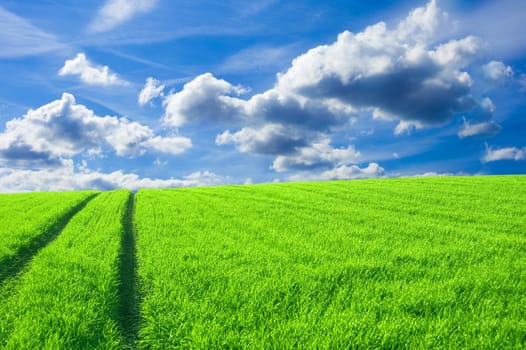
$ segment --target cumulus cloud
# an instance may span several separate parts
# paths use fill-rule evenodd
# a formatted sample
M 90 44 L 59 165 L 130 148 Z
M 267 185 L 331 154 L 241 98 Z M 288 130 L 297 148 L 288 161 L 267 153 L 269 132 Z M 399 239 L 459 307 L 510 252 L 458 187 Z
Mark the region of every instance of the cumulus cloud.
M 434 37 L 447 15 L 438 8 L 435 1 L 430 1 L 428 5 L 415 10 L 395 28 L 390 29 L 382 22 L 368 27 L 362 32 L 356 34 L 346 31 L 340 34 L 334 43 L 317 47 L 296 58 L 286 72 L 278 74 L 276 87 L 246 100 L 229 96 L 236 91 L 234 86 L 207 73 L 187 84 L 182 91 L 169 97 L 166 103 L 166 120 L 177 126 L 188 120 L 197 119 L 214 120 L 232 118 L 241 115 L 247 120 L 262 120 L 274 122 L 302 124 L 312 128 L 325 129 L 344 124 L 350 114 L 359 110 L 373 109 L 376 114 L 425 126 L 441 124 L 450 121 L 454 114 L 471 109 L 477 105 L 471 94 L 472 79 L 465 69 L 476 56 L 481 46 L 480 40 L 472 36 L 435 45 Z
M 464 123 L 463 127 L 458 134 L 460 138 L 462 138 L 480 135 L 481 136 L 491 137 L 494 136 L 502 130 L 501 126 L 493 122 L 471 123 L 464 118 Z
M 399 121 L 393 133 L 400 135 L 416 129 L 449 123 L 455 114 L 485 109 L 484 102 L 477 101 L 471 94 L 473 81 L 467 69 L 476 58 L 483 44 L 478 38 L 471 36 L 440 41 L 448 25 L 447 14 L 437 7 L 436 1 L 432 0 L 426 5 L 411 11 L 407 17 L 390 29 L 384 21 L 371 26 L 358 33 L 342 32 L 333 43 L 316 47 L 294 59 L 289 69 L 277 75 L 277 81 L 273 88 L 244 99 L 241 95 L 245 90 L 206 72 L 185 85 L 181 91 L 168 95 L 165 100 L 164 123 L 177 127 L 189 122 L 238 123 L 240 130 L 228 130 L 216 136 L 216 145 L 235 144 L 240 152 L 276 155 L 273 165 L 273 169 L 287 169 L 297 167 L 349 165 L 328 160 L 326 153 L 340 154 L 340 150 L 330 147 L 330 135 L 352 125 L 354 119 L 370 113 L 373 118 Z M 495 131 L 497 124 L 477 125 L 478 121 L 464 131 L 462 135 Z M 310 158 L 306 155 L 318 154 L 317 160 Z
M 495 80 L 500 80 L 506 78 L 513 77 L 513 71 L 511 66 L 506 66 L 503 62 L 497 61 L 491 61 L 482 67 L 484 74 L 488 79 Z
M 107 0 L 103 6 L 99 10 L 95 19 L 90 24 L 89 29 L 94 32 L 104 32 L 113 29 L 131 19 L 137 15 L 149 12 L 154 9 L 158 1 L 156 0 Z
M 75 167 L 69 159 L 63 166 L 38 170 L 0 168 L 0 192 L 8 193 L 13 192 L 38 191 L 59 191 L 88 189 L 107 190 L 126 188 L 133 191 L 143 188 L 158 188 L 181 187 L 204 186 L 222 184 L 228 182 L 228 178 L 223 177 L 208 171 L 195 172 L 180 179 L 173 178 L 161 179 L 144 178 L 132 173 L 126 173 L 120 170 L 108 173 L 90 170 L 84 167 Z
M 104 86 L 117 85 L 128 85 L 129 83 L 119 78 L 118 75 L 110 71 L 108 66 L 99 66 L 95 65 L 89 61 L 84 53 L 78 53 L 75 58 L 65 61 L 64 66 L 59 71 L 59 76 L 74 75 L 78 76 L 84 83 L 91 85 L 100 85 Z
M 394 29 L 390 29 L 382 22 L 368 27 L 362 32 L 356 34 L 346 31 L 340 34 L 334 43 L 317 47 L 296 58 L 288 70 L 278 75 L 277 83 L 274 88 L 245 100 L 228 96 L 235 89 L 230 83 L 215 78 L 209 73 L 198 77 L 180 92 L 171 96 L 167 101 L 167 120 L 176 126 L 187 120 L 198 118 L 217 120 L 241 115 L 250 120 L 262 120 L 286 123 L 301 123 L 312 128 L 325 129 L 344 123 L 349 114 L 360 109 L 374 109 L 377 114 L 421 125 L 436 125 L 449 121 L 455 113 L 469 110 L 477 104 L 470 94 L 472 82 L 470 75 L 464 69 L 476 56 L 481 46 L 480 40 L 471 36 L 437 45 L 433 45 L 436 32 L 446 15 L 436 7 L 436 1 L 432 1 L 425 7 L 416 9 Z
M 485 163 L 503 160 L 513 160 L 517 161 L 526 159 L 526 147 L 521 148 L 515 147 L 498 148 L 494 148 L 486 144 L 486 150 L 481 162 Z
M 367 27 L 361 32 L 342 31 L 333 43 L 316 47 L 295 58 L 287 70 L 278 74 L 275 85 L 269 90 L 244 98 L 245 89 L 207 73 L 199 76 L 185 85 L 181 91 L 169 94 L 164 101 L 165 112 L 164 123 L 178 128 L 186 123 L 206 121 L 221 124 L 240 125 L 238 130 L 227 130 L 216 136 L 216 145 L 234 144 L 240 152 L 275 155 L 271 168 L 277 171 L 327 169 L 340 169 L 343 173 L 356 166 L 359 153 L 352 145 L 345 145 L 343 149 L 331 146 L 331 136 L 352 126 L 357 119 L 370 116 L 374 119 L 398 121 L 394 131 L 395 135 L 410 134 L 413 130 L 442 125 L 451 121 L 456 114 L 465 113 L 471 118 L 459 133 L 460 137 L 479 135 L 495 135 L 501 127 L 492 121 L 494 106 L 490 99 L 479 100 L 472 95 L 473 80 L 469 72 L 485 44 L 478 38 L 473 36 L 454 38 L 445 34 L 451 26 L 445 12 L 439 9 L 435 0 L 431 0 L 424 6 L 415 9 L 396 25 L 389 27 L 384 21 Z
M 345 180 L 352 179 L 375 178 L 381 177 L 385 175 L 385 169 L 376 163 L 369 163 L 367 167 L 361 168 L 356 165 L 348 166 L 344 165 L 336 167 L 333 169 L 316 174 L 308 173 L 300 173 L 289 177 L 288 179 L 292 181 L 305 181 L 328 180 Z
M 148 77 L 145 84 L 138 97 L 138 104 L 142 106 L 146 105 L 150 101 L 160 96 L 163 96 L 163 91 L 166 86 L 159 81 L 151 77 Z
M 53 101 L 34 110 L 30 110 L 21 118 L 16 118 L 7 122 L 4 132 L 0 133 L 0 159 L 11 164 L 16 164 L 21 162 L 35 165 L 54 164 L 60 163 L 65 159 L 84 152 L 94 155 L 99 154 L 101 146 L 106 145 L 110 147 L 120 156 L 136 156 L 148 151 L 161 152 L 175 154 L 181 153 L 192 146 L 190 139 L 174 135 L 163 137 L 154 134 L 153 130 L 147 126 L 121 118 L 109 116 L 101 117 L 81 104 L 77 104 L 73 95 L 64 92 L 60 100 Z
M 202 120 L 221 122 L 234 120 L 243 114 L 244 101 L 229 95 L 232 94 L 239 95 L 245 91 L 241 86 L 234 86 L 224 80 L 215 78 L 210 72 L 199 76 L 190 82 L 184 85 L 183 90 L 177 93 L 168 95 L 164 102 L 165 111 L 164 120 L 165 123 L 176 127 L 180 127 L 189 121 L 197 122 Z
M 437 125 L 449 121 L 455 113 L 468 110 L 476 104 L 470 94 L 472 81 L 468 73 L 462 70 L 476 54 L 480 45 L 476 38 L 468 37 L 461 40 L 453 40 L 431 49 L 426 46 L 427 31 L 421 32 L 419 28 L 431 29 L 434 25 L 421 27 L 417 25 L 409 26 L 411 16 L 394 30 L 389 30 L 383 22 L 369 27 L 363 32 L 356 34 L 345 32 L 339 35 L 338 39 L 334 44 L 318 47 L 295 59 L 290 70 L 278 76 L 278 87 L 312 99 L 322 99 L 333 98 L 345 104 L 360 108 L 373 108 L 378 114 L 405 121 L 427 125 Z M 426 8 L 427 16 L 439 15 L 433 1 Z M 412 28 L 418 32 L 411 32 L 406 28 Z

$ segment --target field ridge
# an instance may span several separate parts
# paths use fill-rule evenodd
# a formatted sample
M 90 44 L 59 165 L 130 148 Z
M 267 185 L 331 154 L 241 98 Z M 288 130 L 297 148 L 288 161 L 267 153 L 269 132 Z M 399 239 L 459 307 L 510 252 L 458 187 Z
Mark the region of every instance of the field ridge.
M 119 321 L 126 344 L 130 348 L 136 348 L 138 337 L 140 313 L 140 298 L 137 289 L 137 265 L 134 218 L 135 206 L 135 194 L 131 192 L 128 199 L 127 208 L 126 212 L 122 219 L 122 224 L 124 231 L 121 244 L 122 244 L 119 271 L 120 282 L 119 291 L 120 304 L 119 309 Z
M 17 254 L 5 260 L 0 268 L 0 286 L 7 279 L 15 276 L 26 267 L 32 258 L 36 254 L 54 240 L 56 239 L 71 219 L 85 207 L 90 201 L 96 197 L 100 193 L 94 193 L 81 201 L 68 212 L 58 220 L 48 229 L 42 234 L 36 237 L 27 245 L 20 247 Z

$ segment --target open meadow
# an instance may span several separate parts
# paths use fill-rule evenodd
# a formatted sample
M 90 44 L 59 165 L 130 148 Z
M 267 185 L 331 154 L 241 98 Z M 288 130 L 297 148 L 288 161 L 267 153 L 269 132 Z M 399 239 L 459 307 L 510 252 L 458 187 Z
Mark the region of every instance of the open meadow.
M 99 348 L 190 349 L 231 348 L 393 349 L 404 348 L 522 349 L 526 347 L 526 176 L 482 176 L 478 177 L 441 177 L 203 187 L 199 188 L 126 191 L 0 195 L 0 348 Z

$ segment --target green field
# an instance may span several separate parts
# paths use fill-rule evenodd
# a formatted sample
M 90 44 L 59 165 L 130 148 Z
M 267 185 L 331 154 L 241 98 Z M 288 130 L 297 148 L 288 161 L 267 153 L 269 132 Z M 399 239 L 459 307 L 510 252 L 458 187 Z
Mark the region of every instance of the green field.
M 0 281 L 0 347 L 9 349 L 74 348 L 129 348 L 162 349 L 181 348 L 332 349 L 465 348 L 472 349 L 521 349 L 526 348 L 526 176 L 492 176 L 488 177 L 446 177 L 344 181 L 154 190 L 102 192 L 92 199 L 93 192 L 47 194 L 55 209 L 63 196 L 91 201 L 75 215 L 46 211 L 23 211 L 25 195 L 28 209 L 35 205 L 28 199 L 39 194 L 0 195 L 0 227 L 14 228 L 0 234 L 0 249 L 17 254 L 10 237 L 17 236 L 16 225 L 8 226 L 10 209 L 6 203 L 18 196 L 20 211 L 27 213 L 16 220 L 33 223 L 37 236 L 24 235 L 31 242 L 56 221 L 65 226 L 47 243 L 32 244 L 31 256 L 17 268 L 0 266 L 0 275 L 8 276 Z

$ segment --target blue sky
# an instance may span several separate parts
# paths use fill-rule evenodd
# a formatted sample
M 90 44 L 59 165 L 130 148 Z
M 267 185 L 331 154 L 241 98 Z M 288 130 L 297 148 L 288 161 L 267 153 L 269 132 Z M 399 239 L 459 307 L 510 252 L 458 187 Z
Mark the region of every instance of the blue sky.
M 510 0 L 365 1 L 208 1 L 135 0 L 67 1 L 4 1 L 0 1 L 0 70 L 3 82 L 0 86 L 0 192 L 51 190 L 168 187 L 223 184 L 456 174 L 499 174 L 526 173 L 526 36 L 523 29 L 526 2 Z

